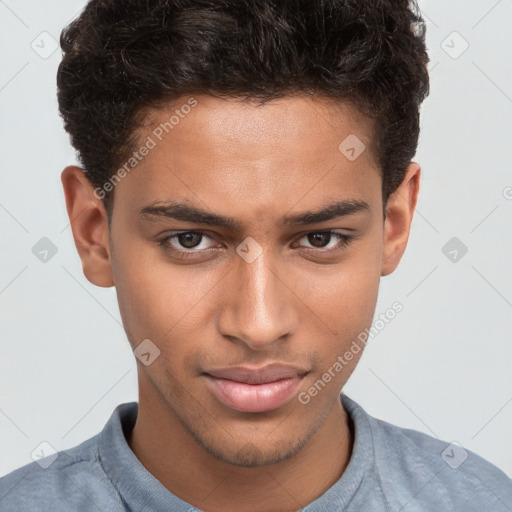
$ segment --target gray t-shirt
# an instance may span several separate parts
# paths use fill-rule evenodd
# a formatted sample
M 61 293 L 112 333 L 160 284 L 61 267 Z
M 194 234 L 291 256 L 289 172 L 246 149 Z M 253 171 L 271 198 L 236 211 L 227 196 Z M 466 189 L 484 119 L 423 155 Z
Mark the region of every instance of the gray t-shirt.
M 321 496 L 301 510 L 305 512 L 331 512 L 336 511 L 359 512 L 441 512 L 445 511 L 512 512 L 512 480 L 502 471 L 476 454 L 457 445 L 442 441 L 414 430 L 401 428 L 371 416 L 357 403 L 343 393 L 340 397 L 343 405 L 353 421 L 355 432 L 353 451 L 348 466 L 339 480 Z M 0 512 L 44 511 L 61 512 L 79 511 L 194 512 L 198 510 L 175 496 L 144 468 L 127 444 L 125 436 L 134 425 L 137 414 L 137 402 L 119 404 L 100 433 L 73 448 L 59 452 L 57 458 L 44 470 L 44 459 L 26 465 L 0 479 Z

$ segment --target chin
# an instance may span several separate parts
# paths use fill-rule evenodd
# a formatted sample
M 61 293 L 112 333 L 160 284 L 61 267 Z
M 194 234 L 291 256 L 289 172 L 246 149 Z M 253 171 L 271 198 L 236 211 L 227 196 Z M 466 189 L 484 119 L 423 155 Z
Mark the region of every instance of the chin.
M 285 439 L 279 440 L 273 444 L 269 443 L 268 437 L 262 439 L 260 444 L 250 441 L 244 442 L 242 440 L 238 447 L 233 446 L 233 438 L 226 439 L 223 445 L 216 443 L 211 439 L 204 439 L 194 436 L 199 444 L 214 457 L 227 463 L 235 466 L 251 468 L 260 467 L 276 464 L 285 461 L 295 455 L 307 442 L 312 434 L 299 439 L 294 435 L 294 439 Z

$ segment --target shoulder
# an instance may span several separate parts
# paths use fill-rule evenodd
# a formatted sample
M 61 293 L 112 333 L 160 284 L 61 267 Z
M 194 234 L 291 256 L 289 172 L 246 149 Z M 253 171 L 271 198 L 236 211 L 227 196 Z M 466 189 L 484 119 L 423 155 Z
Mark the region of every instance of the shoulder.
M 100 433 L 75 447 L 42 458 L 17 469 L 0 479 L 0 511 L 7 512 L 15 511 L 19 512 L 43 510 L 61 511 L 110 510 L 121 510 L 117 493 L 103 470 L 99 459 L 98 444 Z
M 417 511 L 488 510 L 508 512 L 512 510 L 512 480 L 500 469 L 480 456 L 457 443 L 442 440 L 415 430 L 400 427 L 368 415 L 359 405 L 352 401 L 352 406 L 357 412 L 360 422 L 365 416 L 370 428 L 379 482 L 392 510 L 405 508 L 408 512 Z

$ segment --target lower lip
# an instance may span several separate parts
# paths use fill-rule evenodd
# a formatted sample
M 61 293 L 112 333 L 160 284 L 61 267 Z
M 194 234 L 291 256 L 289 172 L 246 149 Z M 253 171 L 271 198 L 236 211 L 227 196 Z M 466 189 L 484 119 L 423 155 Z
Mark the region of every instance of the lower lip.
M 243 412 L 263 412 L 275 410 L 289 401 L 296 392 L 302 381 L 302 377 L 292 377 L 265 384 L 248 384 L 206 375 L 206 381 L 209 388 L 222 403 L 233 409 Z

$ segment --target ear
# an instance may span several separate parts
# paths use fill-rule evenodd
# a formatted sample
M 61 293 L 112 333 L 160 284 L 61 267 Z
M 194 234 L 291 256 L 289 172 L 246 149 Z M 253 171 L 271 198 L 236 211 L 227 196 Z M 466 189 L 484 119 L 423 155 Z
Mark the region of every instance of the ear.
M 416 163 L 412 162 L 408 167 L 404 179 L 398 188 L 389 196 L 386 208 L 386 217 L 384 229 L 384 246 L 382 263 L 381 276 L 385 276 L 391 273 L 395 270 L 403 255 L 408 241 L 410 228 L 418 197 L 421 171 L 420 166 Z
M 61 178 L 65 196 L 67 212 L 70 220 L 74 241 L 81 260 L 85 277 L 92 283 L 101 287 L 110 287 L 114 285 L 113 275 L 110 263 L 110 246 L 107 216 L 103 204 L 94 193 L 93 187 L 87 178 L 83 169 L 75 166 L 68 166 L 62 171 Z

